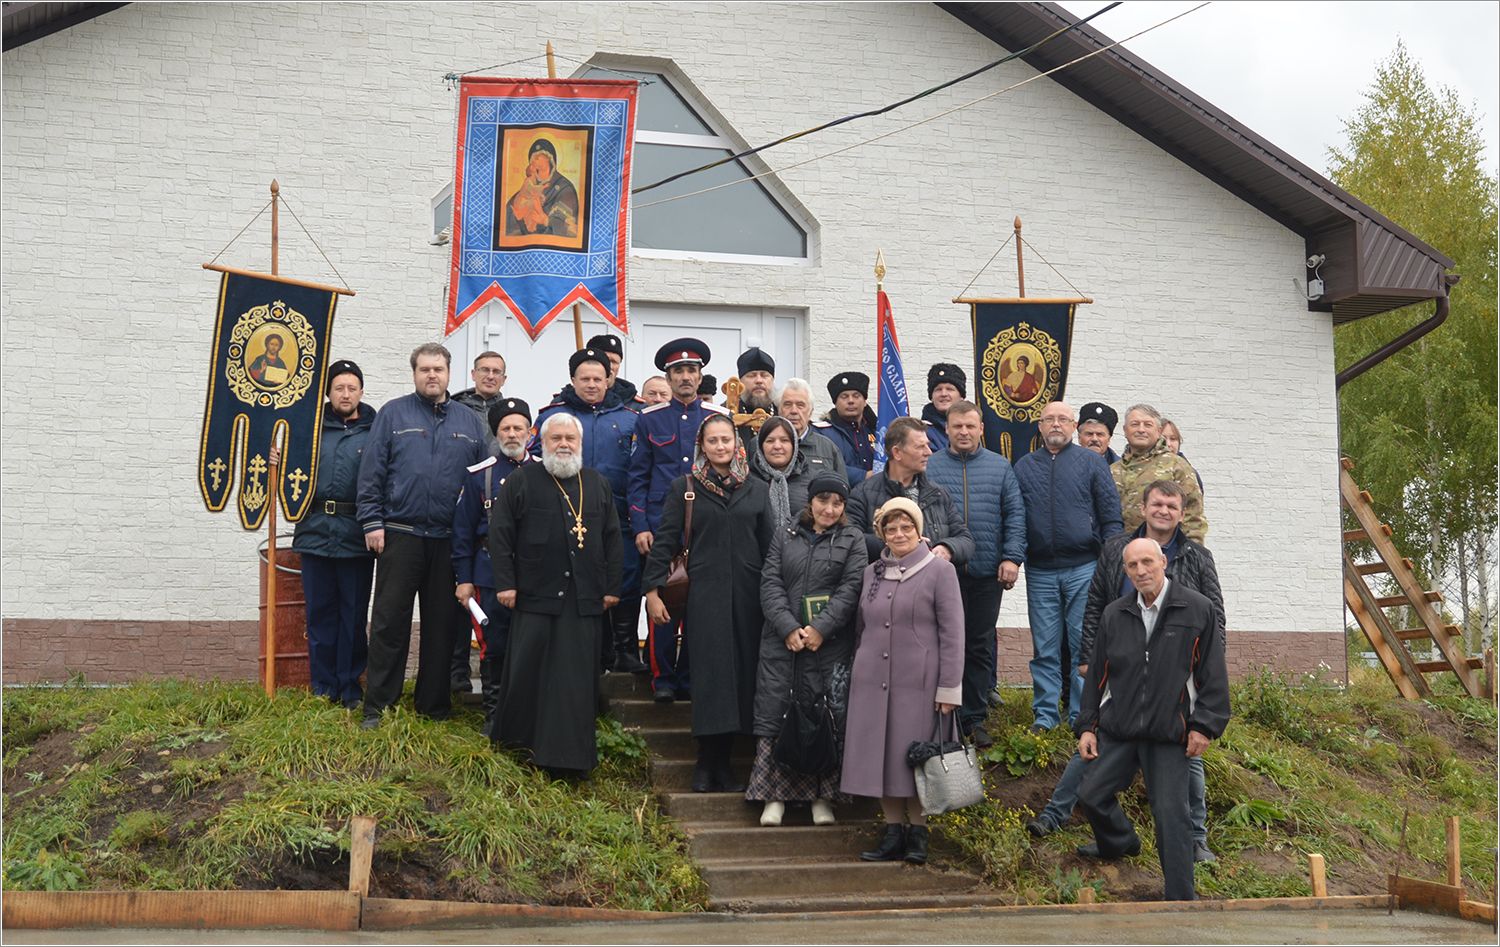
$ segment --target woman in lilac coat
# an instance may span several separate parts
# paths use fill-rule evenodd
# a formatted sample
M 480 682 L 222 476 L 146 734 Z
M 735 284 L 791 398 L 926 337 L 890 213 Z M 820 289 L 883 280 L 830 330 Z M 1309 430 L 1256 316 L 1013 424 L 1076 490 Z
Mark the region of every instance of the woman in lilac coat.
M 841 788 L 846 793 L 880 798 L 886 825 L 877 848 L 860 854 L 867 861 L 903 860 L 921 865 L 927 859 L 928 831 L 906 755 L 910 743 L 933 739 L 934 713 L 950 714 L 961 701 L 964 642 L 963 612 L 957 572 L 941 548 L 935 552 L 922 539 L 923 517 L 916 503 L 902 496 L 890 500 L 876 511 L 873 525 L 886 547 L 880 558 L 865 570 L 855 628 L 856 649 L 851 676 Z

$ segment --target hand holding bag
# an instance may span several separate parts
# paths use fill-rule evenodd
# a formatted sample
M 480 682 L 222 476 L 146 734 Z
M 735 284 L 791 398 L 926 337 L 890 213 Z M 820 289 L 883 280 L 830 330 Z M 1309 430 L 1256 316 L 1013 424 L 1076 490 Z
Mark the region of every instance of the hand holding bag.
M 966 743 L 958 726 L 956 711 L 945 715 L 938 713 L 932 742 L 913 741 L 908 750 L 907 759 L 913 770 L 917 793 L 926 815 L 939 815 L 981 802 L 984 796 L 981 775 L 974 748 Z M 943 719 L 946 715 L 952 725 L 954 740 L 946 741 L 942 739 Z
M 798 663 L 803 653 L 799 651 L 793 655 L 792 670 L 792 685 L 788 707 L 783 717 L 781 729 L 772 748 L 772 758 L 776 763 L 795 772 L 820 777 L 833 772 L 840 764 L 835 735 L 833 714 L 825 694 L 806 702 L 798 699 L 797 688 L 799 682 Z
M 688 566 L 691 541 L 693 504 L 695 494 L 689 485 L 684 494 L 684 503 L 685 507 L 681 550 L 671 558 L 668 576 L 664 585 L 660 588 L 659 595 L 668 612 L 674 620 L 681 620 L 685 615 L 689 587 Z

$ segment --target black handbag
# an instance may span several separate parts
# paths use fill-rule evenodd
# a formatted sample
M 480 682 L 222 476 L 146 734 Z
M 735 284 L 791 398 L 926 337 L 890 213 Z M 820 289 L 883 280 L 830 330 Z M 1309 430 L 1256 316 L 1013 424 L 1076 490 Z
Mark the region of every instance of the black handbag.
M 772 750 L 772 759 L 785 768 L 802 774 L 820 777 L 832 773 L 840 765 L 833 714 L 825 693 L 809 701 L 799 700 L 796 688 L 800 679 L 798 672 L 798 661 L 802 653 L 796 652 L 793 659 L 790 700 Z

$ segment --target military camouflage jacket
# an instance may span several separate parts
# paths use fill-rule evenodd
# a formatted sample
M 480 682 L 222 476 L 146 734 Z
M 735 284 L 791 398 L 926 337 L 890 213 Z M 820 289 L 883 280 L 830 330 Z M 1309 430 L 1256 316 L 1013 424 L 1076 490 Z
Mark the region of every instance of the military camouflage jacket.
M 1143 490 L 1156 480 L 1171 480 L 1183 489 L 1183 519 L 1181 525 L 1182 532 L 1198 543 L 1204 543 L 1208 530 L 1208 522 L 1204 511 L 1203 496 L 1196 473 L 1187 460 L 1169 449 L 1164 438 L 1145 455 L 1134 455 L 1130 449 L 1110 467 L 1121 501 L 1123 522 L 1127 532 L 1134 531 L 1143 521 L 1141 510 Z

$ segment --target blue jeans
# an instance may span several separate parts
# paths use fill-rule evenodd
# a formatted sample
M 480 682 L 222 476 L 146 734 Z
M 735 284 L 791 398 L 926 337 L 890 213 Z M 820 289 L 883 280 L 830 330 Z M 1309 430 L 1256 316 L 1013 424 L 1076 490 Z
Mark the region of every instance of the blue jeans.
M 1069 681 L 1068 714 L 1070 724 L 1079 712 L 1083 681 L 1076 671 L 1076 661 L 1081 643 L 1082 626 L 1088 590 L 1095 568 L 1094 561 L 1073 567 L 1058 569 L 1040 569 L 1026 564 L 1026 587 L 1034 656 L 1029 665 L 1033 683 L 1033 724 L 1049 728 L 1058 725 L 1064 670 L 1062 666 L 1062 644 L 1066 639 L 1074 667 L 1066 670 Z
M 1048 823 L 1054 828 L 1062 826 L 1070 820 L 1078 799 L 1079 789 L 1086 771 L 1087 763 L 1075 750 L 1039 819 Z M 1194 842 L 1206 845 L 1206 789 L 1202 756 L 1188 758 L 1188 797 Z

